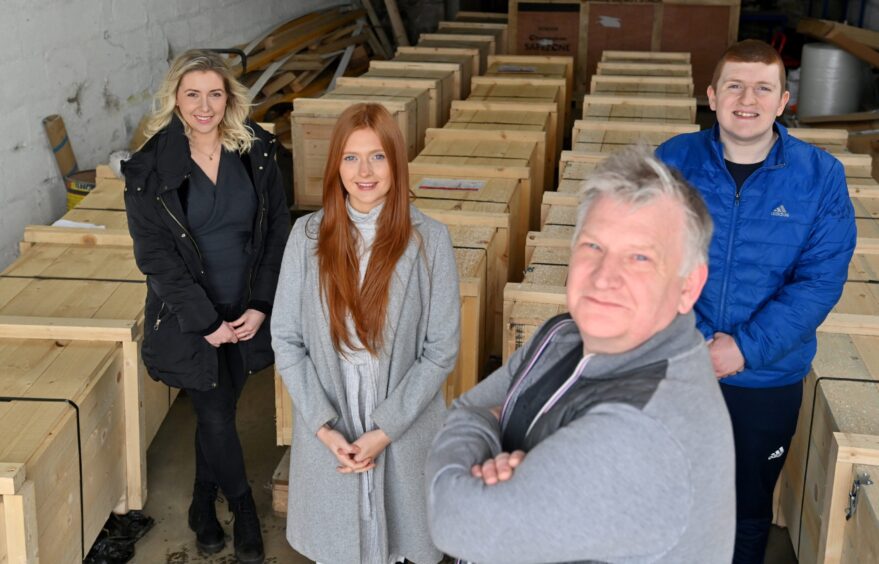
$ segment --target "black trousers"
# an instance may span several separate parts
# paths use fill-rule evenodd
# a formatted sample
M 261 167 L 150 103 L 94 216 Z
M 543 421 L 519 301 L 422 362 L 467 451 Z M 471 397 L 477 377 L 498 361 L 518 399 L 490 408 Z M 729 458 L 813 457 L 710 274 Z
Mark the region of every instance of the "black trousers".
M 736 459 L 736 472 L 737 524 L 733 563 L 738 564 L 763 564 L 772 516 L 772 500 L 774 488 L 783 466 L 795 431 L 802 397 L 802 381 L 788 386 L 772 388 L 746 388 L 721 384 L 721 389 L 729 411 L 733 427 Z
M 237 402 L 243 389 L 247 376 L 241 353 L 238 344 L 224 344 L 217 349 L 219 372 L 217 388 L 207 391 L 187 390 L 196 413 L 197 422 L 195 437 L 196 465 L 196 480 L 218 485 L 227 498 L 236 498 L 247 493 L 249 487 L 245 470 L 243 452 L 236 425 Z

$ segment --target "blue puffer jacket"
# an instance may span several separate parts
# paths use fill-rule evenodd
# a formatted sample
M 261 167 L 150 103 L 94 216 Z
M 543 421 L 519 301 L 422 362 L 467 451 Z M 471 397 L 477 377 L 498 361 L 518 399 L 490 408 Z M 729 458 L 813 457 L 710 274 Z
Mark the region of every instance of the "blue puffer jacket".
M 735 182 L 725 166 L 718 128 L 672 138 L 657 149 L 657 156 L 680 171 L 701 193 L 715 222 L 715 229 L 709 252 L 709 278 L 695 309 L 699 328 L 707 339 L 717 332 L 732 334 L 745 358 L 745 371 L 722 380 L 725 384 L 756 388 L 781 386 L 797 382 L 806 376 L 817 348 L 816 330 L 839 299 L 856 241 L 855 215 L 848 193 L 842 164 L 828 153 L 788 135 L 786 128 L 776 124 L 778 139 L 761 168 L 751 174 L 737 195 Z

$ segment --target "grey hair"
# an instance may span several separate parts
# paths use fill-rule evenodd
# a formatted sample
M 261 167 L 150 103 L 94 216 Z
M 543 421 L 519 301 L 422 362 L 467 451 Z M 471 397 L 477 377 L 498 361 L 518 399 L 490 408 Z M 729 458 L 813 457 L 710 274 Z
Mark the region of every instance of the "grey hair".
M 619 151 L 600 164 L 581 186 L 576 226 L 572 242 L 573 245 L 578 238 L 591 205 L 600 197 L 605 196 L 635 206 L 646 205 L 665 195 L 682 204 L 685 222 L 685 244 L 681 275 L 685 275 L 698 265 L 707 263 L 707 253 L 713 230 L 713 223 L 706 206 L 699 193 L 675 170 L 668 167 L 655 157 L 651 148 L 644 144 L 638 144 Z

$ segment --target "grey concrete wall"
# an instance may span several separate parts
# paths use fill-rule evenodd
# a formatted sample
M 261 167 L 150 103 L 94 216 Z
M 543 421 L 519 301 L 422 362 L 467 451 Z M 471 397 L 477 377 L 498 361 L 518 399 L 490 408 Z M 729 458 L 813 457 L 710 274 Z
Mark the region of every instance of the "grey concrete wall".
M 134 129 L 151 104 L 151 95 L 174 55 L 192 47 L 224 47 L 243 43 L 293 17 L 342 2 L 330 0 L 51 0 L 36 3 L 26 0 L 0 0 L 0 109 L 0 270 L 13 261 L 25 224 L 52 222 L 65 212 L 65 195 L 63 183 L 41 124 L 42 117 L 57 113 L 64 118 L 81 170 L 106 162 L 111 151 L 126 147 Z

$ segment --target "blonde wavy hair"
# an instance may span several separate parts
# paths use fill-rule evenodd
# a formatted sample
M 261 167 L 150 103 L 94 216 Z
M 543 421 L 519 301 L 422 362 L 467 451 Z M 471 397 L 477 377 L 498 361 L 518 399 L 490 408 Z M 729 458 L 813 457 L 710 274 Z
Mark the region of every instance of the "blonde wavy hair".
M 191 129 L 179 112 L 176 105 L 176 94 L 183 76 L 194 71 L 212 71 L 218 74 L 223 80 L 227 95 L 227 103 L 223 119 L 218 128 L 223 147 L 228 151 L 249 152 L 255 137 L 253 130 L 245 123 L 251 108 L 248 90 L 236 79 L 222 57 L 218 54 L 210 51 L 194 49 L 185 52 L 175 58 L 154 97 L 152 113 L 149 117 L 144 129 L 144 137 L 148 140 L 168 125 L 175 113 L 183 124 L 186 135 L 190 135 Z

